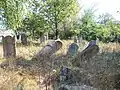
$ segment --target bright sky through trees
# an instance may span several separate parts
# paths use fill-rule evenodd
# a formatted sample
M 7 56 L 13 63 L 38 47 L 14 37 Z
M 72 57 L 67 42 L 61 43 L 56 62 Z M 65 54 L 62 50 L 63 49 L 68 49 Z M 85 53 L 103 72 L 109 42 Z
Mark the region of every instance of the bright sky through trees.
M 93 8 L 97 9 L 96 14 L 97 15 L 104 13 L 107 13 L 105 12 L 112 14 L 115 19 L 120 20 L 120 12 L 116 12 L 119 11 L 120 11 L 120 0 L 78 0 L 81 5 L 82 2 L 82 10 L 90 8 L 94 6 L 96 6 Z

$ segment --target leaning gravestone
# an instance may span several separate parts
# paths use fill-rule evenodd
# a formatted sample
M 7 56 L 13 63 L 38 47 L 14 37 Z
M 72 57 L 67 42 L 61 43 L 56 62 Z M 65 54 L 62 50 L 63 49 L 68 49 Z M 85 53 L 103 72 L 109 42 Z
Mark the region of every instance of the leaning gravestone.
M 78 53 L 74 60 L 73 59 L 72 64 L 75 66 L 79 66 L 77 67 L 81 66 L 81 64 L 85 63 L 85 61 L 89 62 L 89 58 L 90 59 L 96 55 L 99 51 L 99 47 L 96 45 L 96 41 L 92 41 L 88 44 L 87 48 L 85 48 L 82 52 Z
M 26 34 L 22 33 L 24 34 L 21 34 L 21 42 L 23 45 L 27 45 L 27 38 Z
M 2 55 L 6 58 L 14 58 L 16 55 L 15 42 L 15 35 L 14 37 L 8 36 L 4 37 L 2 37 L 3 43 L 3 48 L 4 54 Z
M 35 57 L 39 59 L 42 57 L 40 56 L 47 56 L 45 57 L 50 56 L 59 50 L 62 46 L 62 42 L 60 40 L 56 40 L 56 41 L 49 42 L 43 49 L 39 51 Z
M 67 54 L 73 56 L 75 56 L 77 54 L 79 46 L 75 43 L 73 43 L 69 46 Z
M 53 67 L 53 59 L 54 55 L 62 46 L 62 42 L 58 40 L 54 41 L 53 41 L 49 43 L 45 46 L 33 57 L 31 61 L 36 62 L 35 65 L 36 68 L 37 66 L 38 70 L 39 68 L 42 73 L 47 73 L 51 72 L 51 71 Z
M 87 48 L 92 46 L 95 45 L 96 45 L 96 40 L 92 40 L 92 42 L 91 40 L 86 48 L 87 50 Z

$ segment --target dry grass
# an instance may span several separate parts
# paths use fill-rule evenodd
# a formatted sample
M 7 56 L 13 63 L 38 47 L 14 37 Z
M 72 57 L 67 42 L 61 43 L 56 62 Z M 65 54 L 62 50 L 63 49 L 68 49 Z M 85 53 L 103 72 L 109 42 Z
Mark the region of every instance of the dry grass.
M 22 75 L 22 76 L 17 74 L 20 72 L 20 68 L 16 75 L 13 74 L 17 72 L 12 71 L 8 71 L 8 69 L 5 73 L 5 71 L 1 69 L 1 75 L 0 73 L 1 79 L 2 77 L 3 81 L 1 81 L 0 88 L 0 90 L 10 90 L 10 89 L 12 90 L 18 86 L 17 83 L 24 84 L 24 90 L 40 90 L 40 89 L 39 83 L 37 82 L 40 82 L 39 78 L 35 79 L 34 78 L 36 78 L 36 77 L 32 77 L 33 78 L 32 80 L 31 77 L 31 76 L 27 75 L 29 76 L 24 75 L 26 76 Z M 37 44 L 38 45 L 32 44 L 28 46 L 25 46 L 25 47 L 20 44 L 15 47 L 17 47 L 16 49 L 17 53 L 17 57 L 18 59 L 22 58 L 21 59 L 23 58 L 25 60 L 31 60 L 34 55 L 43 48 L 43 46 L 48 42 L 44 42 L 46 43 L 41 45 Z M 74 42 L 70 40 L 71 41 L 67 41 L 63 40 L 62 43 L 63 41 L 63 47 L 58 51 L 56 55 L 59 55 L 60 53 L 65 54 L 68 47 L 70 43 Z M 6 60 L 4 59 L 3 58 L 3 52 L 2 45 L 0 45 L 0 51 L 1 49 L 0 56 L 0 62 L 4 62 Z M 25 80 L 21 82 L 19 81 L 25 77 Z M 6 82 L 5 84 L 1 84 L 4 82 Z M 10 80 L 6 80 L 7 77 L 7 79 L 9 78 Z M 14 77 L 12 78 L 11 76 L 16 76 Z M 41 89 L 41 90 L 45 89 L 43 88 Z M 42 75 L 41 78 L 43 78 Z M 18 78 L 17 75 L 19 76 Z M 4 77 L 1 76 L 6 76 Z M 15 80 L 17 79 L 18 81 Z M 2 88 L 5 87 L 7 88 Z M 38 80 L 36 81 L 34 80 Z M 10 82 L 12 83 L 9 83 Z
M 105 69 L 105 73 L 103 74 L 108 74 L 112 73 L 113 74 L 117 72 L 118 73 L 120 72 L 119 67 L 120 63 L 120 53 L 119 55 L 120 49 L 120 45 L 115 43 L 103 44 L 105 43 L 101 43 L 99 44 L 100 48 L 100 53 L 95 57 L 91 60 L 90 65 L 88 65 L 89 69 L 87 71 L 86 69 L 88 75 L 89 74 L 94 76 L 98 75 L 99 77 L 99 78 L 103 76 L 99 74 L 95 71 L 103 72 Z M 0 90 L 16 90 L 16 86 L 22 85 L 24 86 L 24 90 L 40 90 L 45 90 L 45 88 L 43 89 L 42 86 L 42 84 L 40 87 L 40 79 L 42 82 L 43 78 L 42 76 L 39 78 L 40 75 L 34 77 L 34 78 L 28 75 L 23 75 L 17 74 L 21 71 L 20 70 L 17 72 L 9 71 L 5 71 L 1 69 L 0 70 L 0 80 L 1 78 L 0 85 Z M 24 47 L 20 45 L 17 45 L 17 49 L 16 47 L 17 53 L 17 57 L 21 57 L 25 59 L 26 60 L 31 60 L 31 58 L 45 45 L 31 45 Z M 64 41 L 63 39 L 63 47 L 58 51 L 56 55 L 65 54 L 69 46 L 73 41 Z M 81 51 L 86 47 L 87 43 L 88 42 L 83 42 L 80 46 L 79 51 Z M 0 47 L 1 52 L 0 53 L 0 60 L 1 62 L 5 60 L 2 57 L 3 53 L 2 48 L 2 44 Z M 94 80 L 92 78 L 92 84 L 96 84 L 94 83 L 97 82 L 96 78 L 94 78 Z M 101 82 L 97 83 L 99 84 L 102 83 L 104 84 L 102 80 Z M 102 89 L 105 90 L 111 90 L 109 89 Z M 99 85 L 94 85 L 95 87 Z M 94 69 L 91 69 L 92 68 Z M 34 79 L 35 78 L 37 79 Z

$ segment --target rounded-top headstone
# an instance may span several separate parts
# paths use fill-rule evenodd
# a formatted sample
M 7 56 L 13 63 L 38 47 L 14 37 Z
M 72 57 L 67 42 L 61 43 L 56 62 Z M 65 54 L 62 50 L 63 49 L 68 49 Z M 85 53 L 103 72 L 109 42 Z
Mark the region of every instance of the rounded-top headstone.
M 57 40 L 49 42 L 48 41 L 47 45 L 42 48 L 42 50 L 40 50 L 37 54 L 38 57 L 43 56 L 50 56 L 58 51 L 62 46 L 62 42 L 60 40 Z
M 72 43 L 69 47 L 67 54 L 69 54 L 73 56 L 77 54 L 79 46 L 75 43 Z
M 56 43 L 55 47 L 56 45 L 56 50 L 59 50 L 62 46 L 62 41 L 60 39 L 56 39 L 58 40 L 55 40 L 55 45 Z
M 91 40 L 86 48 L 87 49 L 89 47 L 96 45 L 96 40 Z

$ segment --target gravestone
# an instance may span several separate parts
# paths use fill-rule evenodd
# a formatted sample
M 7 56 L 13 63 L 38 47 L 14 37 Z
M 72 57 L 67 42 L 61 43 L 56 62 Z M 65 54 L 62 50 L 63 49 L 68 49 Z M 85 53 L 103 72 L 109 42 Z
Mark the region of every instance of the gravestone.
M 72 78 L 71 69 L 67 67 L 61 67 L 60 74 L 60 81 L 62 82 L 63 81 L 64 82 L 69 80 L 69 84 L 70 82 L 70 81 Z
M 27 45 L 27 35 L 23 33 L 21 35 L 21 42 L 23 45 Z
M 82 37 L 78 37 L 78 42 L 79 44 L 82 43 L 82 39 L 83 41 Z
M 35 65 L 38 69 L 39 67 L 39 70 L 45 73 L 47 73 L 51 71 L 53 66 L 53 59 L 54 55 L 62 46 L 62 42 L 58 40 L 54 40 L 56 41 L 53 41 L 44 46 L 32 59 L 33 62 L 36 62 Z
M 50 42 L 41 50 L 37 53 L 36 57 L 40 58 L 42 56 L 50 56 L 54 53 L 58 51 L 62 46 L 62 42 L 60 40 L 56 40 L 51 42 Z
M 43 34 L 40 38 L 39 37 L 40 44 L 43 43 L 45 44 L 45 40 L 46 42 L 48 39 L 48 33 Z
M 74 43 L 78 43 L 78 39 L 76 35 L 74 38 Z
M 79 46 L 75 43 L 72 43 L 69 47 L 67 54 L 70 55 L 75 56 L 77 54 Z
M 15 40 L 15 36 L 13 37 L 9 36 L 5 36 L 7 37 L 2 37 L 3 43 L 3 47 L 4 55 L 3 53 L 4 58 L 14 58 L 16 55 Z
M 67 51 L 66 55 L 62 54 L 62 55 L 55 56 L 55 58 L 53 58 L 54 62 L 54 65 L 57 69 L 57 67 L 61 67 L 61 65 L 65 66 L 69 66 L 70 65 L 66 62 L 70 62 L 68 61 L 73 59 L 72 58 L 76 57 L 76 54 L 77 56 L 79 46 L 75 43 L 71 43 L 73 44 L 69 45 L 68 51 Z
M 43 35 L 38 39 L 40 40 L 40 44 L 44 43 L 43 44 L 44 46 L 46 39 L 47 38 Z
M 97 45 L 93 45 L 89 47 L 81 52 L 81 58 L 82 60 L 86 60 L 93 57 L 94 56 L 99 52 L 99 47 Z
M 87 48 L 92 46 L 95 45 L 96 45 L 96 40 L 92 40 L 92 42 L 91 40 L 86 48 L 87 50 Z
M 92 40 L 94 41 L 91 41 L 88 45 L 82 52 L 78 53 L 74 60 L 72 60 L 72 64 L 75 66 L 79 67 L 80 66 L 87 61 L 88 62 L 90 61 L 88 60 L 92 58 L 99 52 L 99 48 L 97 44 L 96 46 L 96 41 Z

